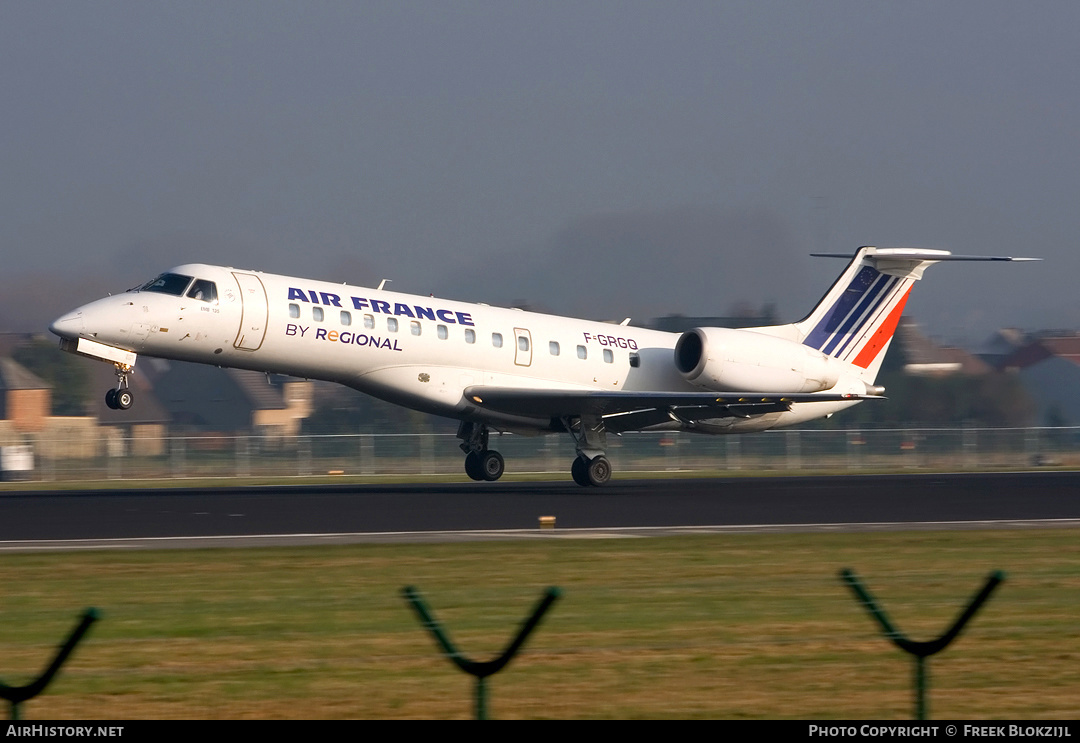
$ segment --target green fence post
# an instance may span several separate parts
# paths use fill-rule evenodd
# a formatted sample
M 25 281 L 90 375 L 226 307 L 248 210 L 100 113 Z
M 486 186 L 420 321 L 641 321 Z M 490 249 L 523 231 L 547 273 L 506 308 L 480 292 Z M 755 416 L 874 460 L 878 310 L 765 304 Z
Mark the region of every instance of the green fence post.
M 411 585 L 402 589 L 403 595 L 417 614 L 423 625 L 434 637 L 437 644 L 446 656 L 462 670 L 476 678 L 475 703 L 476 719 L 481 720 L 487 719 L 487 696 L 486 679 L 506 666 L 519 650 L 529 635 L 538 625 L 543 616 L 551 606 L 561 595 L 561 590 L 556 587 L 549 587 L 527 620 L 523 623 L 516 636 L 499 657 L 486 662 L 468 660 L 454 645 L 437 620 L 427 607 L 417 589 Z
M 891 622 L 888 617 L 861 583 L 853 570 L 846 568 L 840 572 L 841 579 L 849 586 L 856 596 L 881 626 L 886 637 L 902 650 L 912 655 L 915 661 L 916 720 L 926 720 L 926 697 L 927 677 L 925 666 L 925 659 L 943 650 L 955 639 L 1005 576 L 1002 571 L 994 571 L 988 578 L 984 586 L 955 621 L 949 630 L 936 640 L 919 642 L 907 639 Z
M 94 608 L 89 608 L 84 612 L 80 621 L 64 644 L 60 649 L 52 662 L 38 679 L 24 686 L 18 687 L 9 686 L 0 681 L 0 695 L 10 703 L 12 720 L 19 720 L 19 704 L 40 694 L 48 685 L 93 623 L 99 618 L 99 611 Z

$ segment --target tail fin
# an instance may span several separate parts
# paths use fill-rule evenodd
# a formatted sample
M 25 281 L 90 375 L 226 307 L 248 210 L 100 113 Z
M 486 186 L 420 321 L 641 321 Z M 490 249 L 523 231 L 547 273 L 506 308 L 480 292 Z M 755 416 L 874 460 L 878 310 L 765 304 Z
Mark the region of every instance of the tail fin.
M 923 249 L 862 247 L 853 255 L 815 254 L 824 257 L 851 257 L 851 262 L 818 304 L 804 320 L 793 324 L 802 343 L 864 370 L 860 375 L 866 383 L 873 383 L 903 312 L 912 284 L 921 278 L 926 268 L 940 261 L 994 260 L 998 261 L 1037 260 L 1033 259 L 1002 257 L 955 256 L 947 251 Z

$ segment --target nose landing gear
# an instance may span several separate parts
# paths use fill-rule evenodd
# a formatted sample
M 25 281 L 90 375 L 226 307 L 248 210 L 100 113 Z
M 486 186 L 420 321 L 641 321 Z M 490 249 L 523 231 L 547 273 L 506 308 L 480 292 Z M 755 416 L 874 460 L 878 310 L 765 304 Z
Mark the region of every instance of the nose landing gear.
M 133 405 L 133 396 L 130 389 L 111 389 L 106 392 L 105 399 L 106 405 L 112 409 L 127 410 Z
M 127 410 L 133 405 L 133 395 L 130 389 L 128 376 L 132 369 L 131 366 L 116 364 L 116 373 L 118 380 L 117 388 L 108 390 L 105 396 L 105 403 L 110 409 Z

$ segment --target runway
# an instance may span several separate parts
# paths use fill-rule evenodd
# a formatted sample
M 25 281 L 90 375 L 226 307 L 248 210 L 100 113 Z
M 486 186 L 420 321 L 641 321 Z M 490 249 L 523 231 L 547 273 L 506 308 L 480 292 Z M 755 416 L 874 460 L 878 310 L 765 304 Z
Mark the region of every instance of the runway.
M 581 488 L 570 482 L 523 482 L 381 485 L 307 485 L 245 488 L 0 492 L 0 551 L 55 549 L 147 548 L 557 537 L 594 538 L 713 531 L 769 531 L 917 529 L 1080 525 L 1080 472 L 1027 472 L 1021 473 L 636 480 L 616 481 L 601 489 Z M 555 531 L 539 530 L 540 517 L 555 517 Z

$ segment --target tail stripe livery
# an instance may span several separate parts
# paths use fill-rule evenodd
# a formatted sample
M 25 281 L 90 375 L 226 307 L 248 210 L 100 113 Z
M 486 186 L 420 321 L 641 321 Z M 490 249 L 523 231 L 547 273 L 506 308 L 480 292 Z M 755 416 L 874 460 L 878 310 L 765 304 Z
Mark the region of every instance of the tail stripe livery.
M 911 280 L 905 282 L 908 287 L 885 321 L 878 329 L 868 343 L 864 344 L 860 353 L 852 360 L 851 364 L 867 370 L 891 339 L 896 329 L 910 293 Z
M 820 350 L 827 340 L 850 310 L 867 292 L 875 283 L 880 274 L 877 270 L 870 266 L 864 266 L 852 280 L 845 290 L 826 312 L 804 341 L 805 344 Z M 829 301 L 827 296 L 822 305 Z
M 841 331 L 830 345 L 843 338 L 843 344 L 834 353 L 828 346 L 823 352 L 844 360 L 850 360 L 864 345 L 863 339 L 870 335 L 877 336 L 885 326 L 879 324 L 882 318 L 889 316 L 897 304 L 911 287 L 911 281 L 882 276 L 882 282 L 886 287 L 882 297 L 860 316 L 853 316 L 850 322 Z M 870 333 L 875 326 L 878 326 L 878 332 Z M 852 347 L 852 341 L 856 341 Z
M 809 333 L 803 343 L 828 355 L 866 368 L 891 338 L 897 324 L 913 280 L 884 274 L 872 266 L 863 265 Z
M 871 290 L 866 292 L 866 296 L 856 309 L 849 316 L 839 330 L 821 350 L 826 354 L 840 357 L 843 351 L 859 328 L 859 324 L 866 321 L 867 317 L 878 310 L 882 304 L 889 298 L 891 290 L 899 279 L 878 274 Z M 835 347 L 843 341 L 839 349 Z
M 882 356 L 897 327 L 914 281 L 921 279 L 926 267 L 942 261 L 1017 261 L 1038 260 L 1025 258 L 953 255 L 947 251 L 912 248 L 888 248 L 862 247 L 854 255 L 818 254 L 823 257 L 845 257 L 852 261 L 808 317 L 795 325 L 803 344 L 864 370 L 862 378 L 872 383 Z

